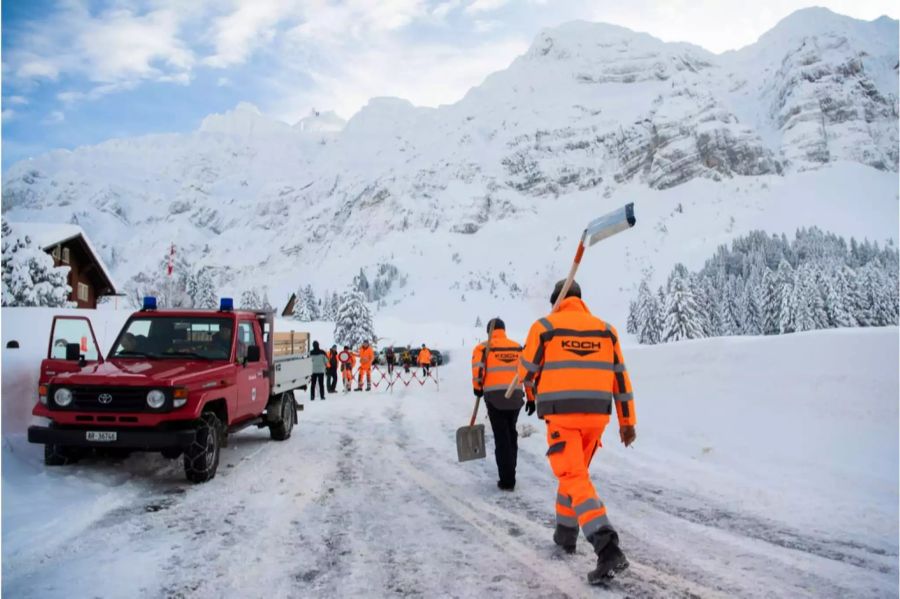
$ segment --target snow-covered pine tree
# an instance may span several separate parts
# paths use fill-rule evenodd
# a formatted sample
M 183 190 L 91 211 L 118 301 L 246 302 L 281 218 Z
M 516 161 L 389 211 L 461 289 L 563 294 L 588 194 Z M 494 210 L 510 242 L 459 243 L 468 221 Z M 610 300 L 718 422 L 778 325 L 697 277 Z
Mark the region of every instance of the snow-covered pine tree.
M 31 240 L 27 235 L 22 238 L 16 238 L 10 226 L 5 221 L 2 225 L 2 306 L 54 307 L 65 307 L 69 305 L 68 298 L 71 289 L 67 283 L 69 267 L 54 267 L 53 259 L 39 247 L 33 245 Z
M 353 288 L 363 294 L 367 301 L 372 300 L 372 290 L 367 277 L 363 269 L 361 267 L 358 275 L 354 277 L 353 284 Z
M 762 288 L 762 333 L 765 335 L 774 335 L 780 333 L 781 312 L 781 291 L 779 287 L 777 274 L 768 267 L 763 275 Z
M 833 261 L 823 275 L 823 299 L 828 328 L 858 326 L 848 303 L 850 296 L 848 274 L 853 275 L 852 269 Z
M 654 344 L 659 343 L 661 334 L 661 323 L 660 304 L 657 295 L 652 292 L 649 287 L 648 281 L 646 279 L 641 282 L 638 293 L 638 298 L 636 308 L 636 333 L 640 344 Z
M 706 337 L 717 336 L 721 327 L 716 308 L 716 302 L 720 301 L 720 294 L 713 280 L 710 276 L 701 276 L 694 279 L 693 291 L 701 316 L 701 326 Z
M 306 322 L 317 321 L 321 319 L 321 315 L 316 297 L 313 289 L 311 285 L 307 284 L 306 286 L 300 288 L 297 293 L 297 299 L 295 305 L 294 318 L 301 321 Z
M 475 325 L 474 326 L 479 329 L 484 326 L 481 319 L 479 315 L 476 319 Z
M 794 283 L 795 277 L 794 270 L 786 258 L 783 258 L 778 267 L 775 278 L 775 283 L 778 290 L 780 305 L 778 328 L 780 334 L 790 333 L 796 331 L 796 317 L 797 307 L 796 303 L 797 297 L 794 293 Z
M 795 272 L 795 280 L 791 290 L 790 304 L 793 311 L 793 331 L 800 332 L 814 330 L 821 327 L 818 321 L 816 307 L 818 292 L 815 283 L 815 275 L 809 263 L 803 263 Z
M 268 288 L 263 286 L 263 292 L 261 300 L 259 309 L 268 312 L 274 311 L 274 308 L 270 302 L 268 295 Z
M 636 334 L 638 330 L 637 319 L 637 300 L 630 300 L 629 304 L 626 322 L 626 331 L 630 334 Z
M 748 283 L 744 288 L 740 303 L 742 318 L 742 329 L 743 334 L 752 335 L 761 335 L 763 331 L 763 325 L 762 304 L 759 292 L 759 288 Z
M 247 310 L 258 310 L 262 308 L 262 301 L 257 291 L 253 289 L 250 289 L 243 292 L 240 298 L 239 305 L 240 309 Z
M 702 318 L 692 291 L 687 269 L 682 265 L 678 263 L 670 278 L 667 291 L 667 302 L 665 308 L 665 316 L 662 340 L 668 342 L 704 337 Z
M 192 307 L 200 309 L 215 309 L 218 305 L 218 298 L 212 274 L 212 269 L 208 267 L 202 267 L 194 273 L 188 278 L 186 292 L 190 298 Z
M 343 297 L 337 315 L 334 332 L 335 343 L 342 345 L 347 345 L 353 348 L 357 347 L 364 341 L 374 342 L 376 338 L 371 314 L 365 300 L 365 296 L 359 290 L 351 289 Z
M 867 263 L 857 271 L 862 305 L 860 322 L 865 326 L 884 326 L 891 323 L 892 317 L 891 295 L 887 288 L 886 278 L 882 270 L 878 267 L 877 262 L 873 260 Z M 860 254 L 866 254 L 866 243 L 860 247 Z
M 716 306 L 717 320 L 719 327 L 719 335 L 729 336 L 742 334 L 742 326 L 737 317 L 738 311 L 738 289 L 735 277 L 729 277 L 724 280 L 718 304 Z

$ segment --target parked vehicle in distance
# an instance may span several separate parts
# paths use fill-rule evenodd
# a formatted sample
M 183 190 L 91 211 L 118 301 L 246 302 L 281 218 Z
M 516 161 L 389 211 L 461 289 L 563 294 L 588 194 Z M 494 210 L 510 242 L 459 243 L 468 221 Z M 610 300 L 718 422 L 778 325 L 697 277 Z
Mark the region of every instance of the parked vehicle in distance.
M 41 365 L 37 403 L 32 414 L 49 419 L 49 425 L 28 427 L 28 441 L 44 445 L 44 464 L 51 466 L 70 464 L 94 449 L 113 449 L 121 451 L 158 451 L 171 460 L 183 456 L 184 473 L 190 482 L 205 482 L 215 477 L 221 448 L 231 435 L 247 427 L 269 428 L 272 440 L 288 440 L 297 421 L 297 410 L 303 408 L 294 399 L 293 390 L 307 388 L 311 372 L 307 333 L 274 333 L 272 312 L 235 311 L 231 300 L 224 297 L 219 310 L 157 310 L 155 298 L 145 298 L 143 309 L 131 315 L 105 358 L 101 355 L 89 318 L 77 316 L 55 316 L 47 356 Z

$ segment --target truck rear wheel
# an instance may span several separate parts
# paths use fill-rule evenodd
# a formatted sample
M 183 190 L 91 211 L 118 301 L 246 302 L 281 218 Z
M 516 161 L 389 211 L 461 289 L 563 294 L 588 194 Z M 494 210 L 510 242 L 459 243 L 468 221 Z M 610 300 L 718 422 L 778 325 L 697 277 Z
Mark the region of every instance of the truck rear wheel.
M 279 421 L 270 425 L 270 434 L 272 439 L 278 441 L 287 440 L 291 435 L 295 419 L 296 409 L 291 392 L 285 392 L 281 398 L 281 412 Z
M 215 413 L 211 412 L 204 412 L 198 422 L 194 440 L 184 453 L 184 469 L 186 477 L 190 482 L 197 483 L 207 482 L 215 476 L 219 461 L 221 443 L 223 432 L 223 425 Z
M 60 466 L 72 464 L 78 461 L 80 454 L 76 448 L 72 447 L 53 444 L 44 444 L 44 463 L 48 466 Z

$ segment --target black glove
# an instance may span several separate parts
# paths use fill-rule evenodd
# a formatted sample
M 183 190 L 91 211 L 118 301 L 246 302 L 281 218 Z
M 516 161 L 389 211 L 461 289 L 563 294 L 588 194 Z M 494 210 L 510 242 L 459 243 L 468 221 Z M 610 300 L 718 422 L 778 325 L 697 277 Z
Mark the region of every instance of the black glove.
M 483 397 L 483 391 L 481 390 L 474 389 L 473 392 L 476 398 L 481 398 Z
M 527 415 L 531 415 L 535 413 L 536 409 L 536 402 L 534 401 L 527 401 L 525 404 L 525 411 Z
M 636 431 L 634 426 L 628 425 L 620 428 L 620 438 L 623 444 L 628 447 L 635 441 L 636 437 Z

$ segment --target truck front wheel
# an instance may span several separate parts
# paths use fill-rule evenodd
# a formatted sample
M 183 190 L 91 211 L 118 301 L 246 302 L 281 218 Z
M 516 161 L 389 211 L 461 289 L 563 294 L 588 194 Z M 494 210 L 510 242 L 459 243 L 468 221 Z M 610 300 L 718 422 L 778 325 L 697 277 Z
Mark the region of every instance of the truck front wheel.
M 197 483 L 207 482 L 215 476 L 219 461 L 220 449 L 223 430 L 223 424 L 214 412 L 204 412 L 198 422 L 194 440 L 184 453 L 184 468 L 186 477 L 190 482 Z
M 291 435 L 295 419 L 296 411 L 293 396 L 291 392 L 285 392 L 281 398 L 281 408 L 279 421 L 270 425 L 270 434 L 272 439 L 279 441 L 287 440 Z
M 44 444 L 44 461 L 46 466 L 60 466 L 72 464 L 78 461 L 80 456 L 77 448 L 53 444 Z

